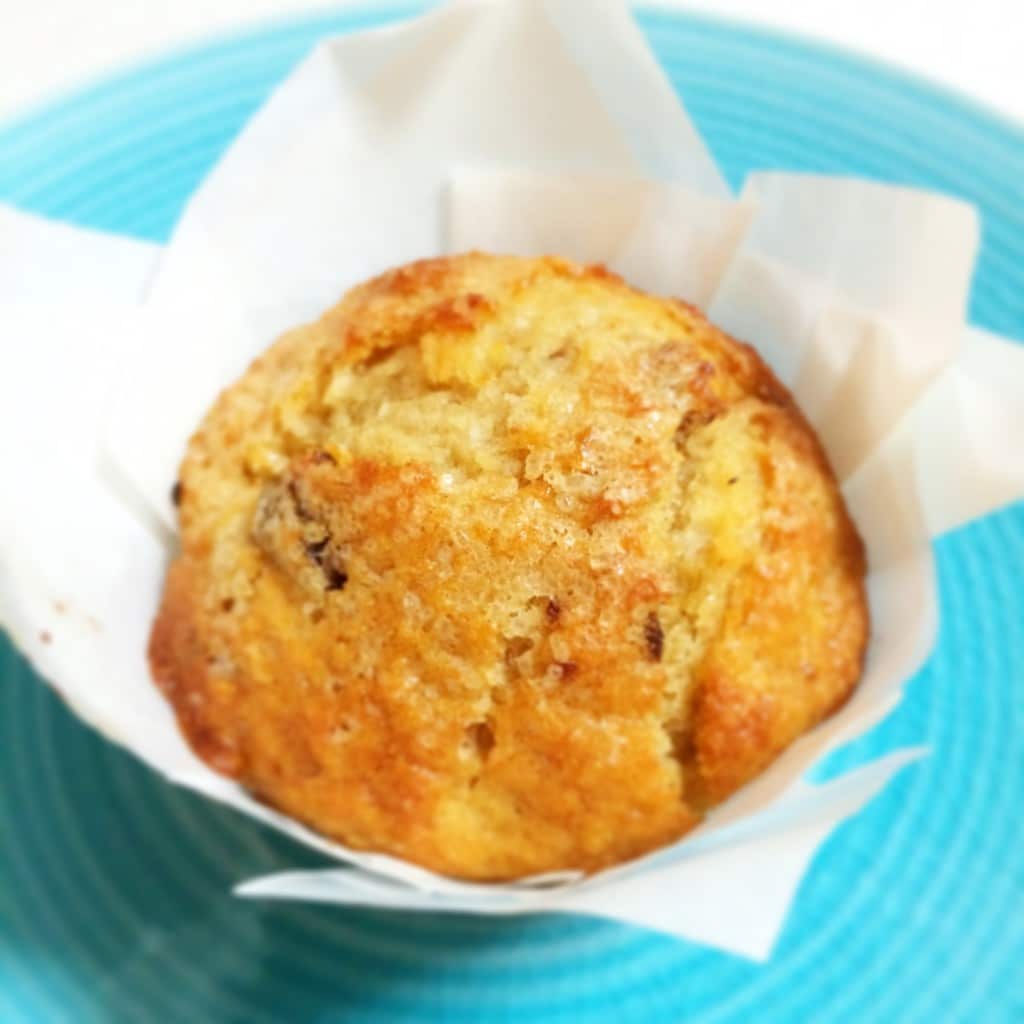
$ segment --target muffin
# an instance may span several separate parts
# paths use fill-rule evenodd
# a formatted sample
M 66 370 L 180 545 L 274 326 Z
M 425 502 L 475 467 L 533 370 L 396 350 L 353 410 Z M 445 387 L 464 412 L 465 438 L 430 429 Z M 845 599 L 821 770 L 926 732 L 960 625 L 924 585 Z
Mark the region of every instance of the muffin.
M 189 443 L 173 495 L 179 506 L 181 550 L 171 566 L 150 645 L 151 668 L 191 746 L 203 760 L 281 811 L 352 848 L 385 852 L 456 877 L 498 881 L 567 867 L 593 871 L 680 838 L 711 808 L 764 769 L 788 744 L 843 703 L 859 678 L 868 633 L 863 550 L 821 446 L 789 395 L 752 349 L 724 335 L 686 303 L 642 294 L 608 271 L 555 258 L 529 259 L 473 253 L 403 266 L 354 289 L 318 321 L 284 335 L 221 395 Z

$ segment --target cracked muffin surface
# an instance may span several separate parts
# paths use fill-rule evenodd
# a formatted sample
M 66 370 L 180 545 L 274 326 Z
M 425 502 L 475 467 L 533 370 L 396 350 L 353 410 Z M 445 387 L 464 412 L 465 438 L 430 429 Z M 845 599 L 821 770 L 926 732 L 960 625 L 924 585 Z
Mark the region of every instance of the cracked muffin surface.
M 284 335 L 217 401 L 188 445 L 177 488 L 182 550 L 171 566 L 149 649 L 152 670 L 198 756 L 285 813 L 354 848 L 387 852 L 453 876 L 500 880 L 562 868 L 598 869 L 675 840 L 847 697 L 859 677 L 868 630 L 862 548 L 820 446 L 789 396 L 752 349 L 725 336 L 685 303 L 644 295 L 600 267 L 473 253 L 405 265 L 352 290 L 318 321 Z

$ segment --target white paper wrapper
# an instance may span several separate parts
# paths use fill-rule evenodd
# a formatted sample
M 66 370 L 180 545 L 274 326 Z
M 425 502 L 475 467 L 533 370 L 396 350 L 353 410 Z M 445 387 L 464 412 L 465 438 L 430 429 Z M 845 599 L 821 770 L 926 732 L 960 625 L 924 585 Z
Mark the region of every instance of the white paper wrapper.
M 770 950 L 798 884 L 821 841 L 921 751 L 900 751 L 819 787 L 803 780 L 820 756 L 884 718 L 932 646 L 937 620 L 929 538 L 1024 493 L 1024 349 L 963 325 L 978 230 L 970 208 L 940 197 L 848 180 L 769 174 L 752 176 L 739 200 L 733 199 L 621 2 L 594 2 L 581 23 L 570 0 L 510 0 L 504 3 L 454 3 L 408 25 L 323 43 L 276 91 L 193 198 L 165 251 L 0 210 L 0 446 L 9 480 L 0 509 L 0 621 L 81 716 L 170 779 L 262 820 L 343 861 L 347 867 L 279 875 L 242 884 L 242 895 L 491 914 L 567 910 L 618 918 L 763 959 Z M 388 857 L 346 851 L 264 807 L 202 765 L 183 744 L 168 709 L 150 681 L 143 655 L 164 572 L 173 520 L 168 496 L 187 437 L 211 401 L 280 330 L 313 317 L 355 282 L 396 262 L 471 246 L 607 262 L 642 287 L 683 296 L 760 349 L 797 395 L 826 443 L 869 549 L 873 635 L 863 683 L 843 711 L 800 741 L 684 842 L 586 880 L 569 873 L 500 886 L 458 883 Z M 31 422 L 33 446 L 20 444 Z

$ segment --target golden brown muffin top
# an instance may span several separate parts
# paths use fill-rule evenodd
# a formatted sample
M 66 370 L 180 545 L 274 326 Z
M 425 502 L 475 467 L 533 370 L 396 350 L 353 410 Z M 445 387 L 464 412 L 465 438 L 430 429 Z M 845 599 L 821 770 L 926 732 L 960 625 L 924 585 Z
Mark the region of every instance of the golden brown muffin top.
M 602 268 L 474 253 L 407 265 L 356 288 L 317 322 L 285 335 L 221 396 L 191 441 L 180 473 L 181 554 L 171 569 L 151 645 L 152 667 L 199 756 L 294 817 L 353 847 L 387 852 L 453 875 L 492 880 L 575 866 L 591 871 L 673 840 L 847 697 L 859 676 L 867 632 L 862 550 L 819 444 L 787 394 L 753 350 L 726 337 L 686 304 L 642 295 Z

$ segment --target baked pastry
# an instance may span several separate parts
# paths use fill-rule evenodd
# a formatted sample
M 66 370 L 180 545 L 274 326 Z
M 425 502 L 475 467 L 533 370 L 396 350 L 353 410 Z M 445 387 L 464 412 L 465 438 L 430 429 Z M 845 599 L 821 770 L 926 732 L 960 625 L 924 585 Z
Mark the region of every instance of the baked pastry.
M 406 265 L 354 289 L 317 322 L 285 334 L 217 401 L 188 445 L 177 486 L 182 550 L 171 567 L 149 647 L 153 672 L 198 756 L 282 811 L 353 848 L 386 852 L 453 876 L 494 881 L 562 868 L 598 869 L 675 840 L 847 697 L 860 675 L 868 630 L 862 548 L 821 447 L 791 398 L 751 348 L 732 340 L 684 303 L 643 295 L 601 267 L 473 253 Z

